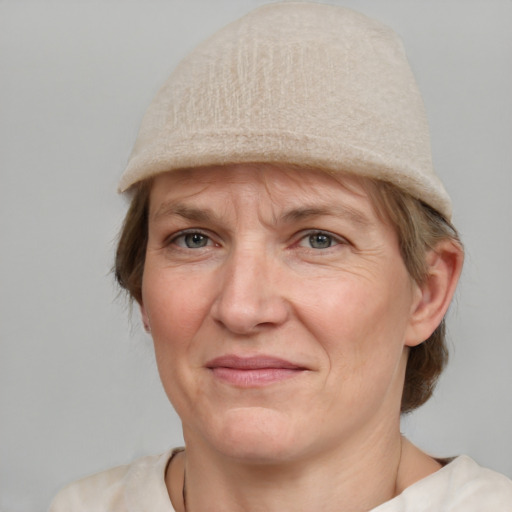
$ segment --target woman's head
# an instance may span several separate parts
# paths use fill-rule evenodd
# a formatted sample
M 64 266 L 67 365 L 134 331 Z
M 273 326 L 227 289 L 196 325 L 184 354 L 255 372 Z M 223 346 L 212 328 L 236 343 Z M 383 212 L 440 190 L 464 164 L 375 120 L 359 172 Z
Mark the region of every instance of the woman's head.
M 116 261 L 116 279 L 141 306 L 143 319 L 154 340 L 157 361 L 164 386 L 183 422 L 185 433 L 216 439 L 218 449 L 249 450 L 255 446 L 279 451 L 319 434 L 319 442 L 348 435 L 399 420 L 398 413 L 413 410 L 428 399 L 447 358 L 443 320 L 462 265 L 462 248 L 450 222 L 451 204 L 432 168 L 428 132 L 422 102 L 399 40 L 389 29 L 350 10 L 318 4 L 282 3 L 260 8 L 217 33 L 183 60 L 153 101 L 145 117 L 120 190 L 131 190 L 133 197 L 119 243 Z
M 144 321 L 153 336 L 157 362 L 164 387 L 183 422 L 186 441 L 199 439 L 232 456 L 268 457 L 270 453 L 290 457 L 327 443 L 336 444 L 352 435 L 376 434 L 390 422 L 398 420 L 409 352 L 426 340 L 441 322 L 452 294 L 461 263 L 461 250 L 456 243 L 435 233 L 423 241 L 423 256 L 407 268 L 402 252 L 410 240 L 400 240 L 399 229 L 413 234 L 425 221 L 419 217 L 414 228 L 401 227 L 389 218 L 388 203 L 415 216 L 414 208 L 407 208 L 407 198 L 394 197 L 392 192 L 365 178 L 343 175 L 333 176 L 320 170 L 265 164 L 235 164 L 162 173 L 153 179 L 138 218 L 141 225 L 132 232 L 146 233 L 133 241 L 147 240 L 136 290 Z M 422 390 L 429 387 L 423 373 Z M 417 272 L 421 281 L 413 279 L 410 272 Z

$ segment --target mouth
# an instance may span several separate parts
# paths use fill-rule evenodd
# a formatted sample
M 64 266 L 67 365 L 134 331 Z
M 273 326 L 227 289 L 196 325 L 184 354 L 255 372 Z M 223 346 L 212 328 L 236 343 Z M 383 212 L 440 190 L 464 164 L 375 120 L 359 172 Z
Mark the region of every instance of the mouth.
M 205 364 L 206 368 L 211 371 L 214 378 L 237 387 L 259 387 L 293 378 L 306 372 L 307 368 L 283 359 L 266 356 L 261 356 L 243 357 L 232 355 L 226 355 L 214 359 Z

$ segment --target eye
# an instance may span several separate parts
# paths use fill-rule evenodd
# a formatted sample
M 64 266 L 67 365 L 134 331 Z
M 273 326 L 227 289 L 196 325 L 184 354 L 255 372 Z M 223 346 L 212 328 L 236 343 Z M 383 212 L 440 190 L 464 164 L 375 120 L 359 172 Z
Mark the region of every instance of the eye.
M 320 232 L 315 232 L 309 233 L 300 240 L 298 246 L 305 247 L 315 249 L 327 249 L 340 243 L 339 239 L 328 233 L 318 231 Z
M 189 232 L 176 236 L 171 242 L 180 247 L 191 249 L 196 249 L 205 247 L 213 245 L 212 241 L 209 237 L 204 234 L 200 232 Z

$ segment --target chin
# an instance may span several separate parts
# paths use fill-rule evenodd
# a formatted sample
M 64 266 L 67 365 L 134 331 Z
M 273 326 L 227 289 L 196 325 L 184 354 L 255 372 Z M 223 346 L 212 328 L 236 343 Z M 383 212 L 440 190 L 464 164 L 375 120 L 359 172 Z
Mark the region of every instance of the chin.
M 258 464 L 272 464 L 285 462 L 296 458 L 300 451 L 300 440 L 287 414 L 283 412 L 262 407 L 243 407 L 230 410 L 215 419 L 217 420 L 208 433 L 207 440 L 215 450 L 227 457 L 233 458 L 247 463 Z

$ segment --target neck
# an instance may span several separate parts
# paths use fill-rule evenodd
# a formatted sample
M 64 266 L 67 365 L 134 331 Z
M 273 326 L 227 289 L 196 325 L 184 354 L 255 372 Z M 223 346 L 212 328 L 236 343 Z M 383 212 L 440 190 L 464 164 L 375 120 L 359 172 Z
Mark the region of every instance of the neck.
M 351 448 L 342 447 L 311 457 L 304 456 L 303 459 L 271 464 L 252 464 L 227 458 L 211 451 L 196 439 L 192 442 L 187 442 L 187 450 L 179 463 L 175 465 L 174 474 L 179 476 L 172 485 L 169 480 L 174 471 L 168 473 L 168 484 L 175 509 L 179 512 L 207 511 L 212 512 L 268 512 L 288 510 L 301 511 L 312 510 L 358 512 L 367 511 L 392 498 L 410 484 L 402 475 L 401 467 L 404 455 L 409 459 L 414 452 L 406 441 L 402 451 L 402 439 L 397 426 L 389 431 L 376 430 L 370 434 L 360 435 L 357 444 L 350 443 Z M 183 482 L 183 474 L 186 474 L 186 509 L 181 495 L 179 482 Z M 408 459 L 406 466 L 417 466 Z M 425 476 L 423 472 L 418 472 L 417 479 Z

